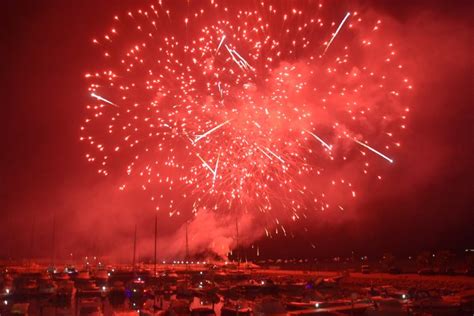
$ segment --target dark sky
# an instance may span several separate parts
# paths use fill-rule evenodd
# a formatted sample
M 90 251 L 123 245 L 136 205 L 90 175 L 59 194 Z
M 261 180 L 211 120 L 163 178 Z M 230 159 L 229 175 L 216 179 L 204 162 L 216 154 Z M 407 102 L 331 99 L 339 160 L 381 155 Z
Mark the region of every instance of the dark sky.
M 89 39 L 105 30 L 114 14 L 134 7 L 135 1 L 108 1 L 101 0 L 63 1 L 5 0 L 2 4 L 1 50 L 2 60 L 0 83 L 2 88 L 0 202 L 0 257 L 11 256 L 18 257 L 43 254 L 50 247 L 52 219 L 56 212 L 60 253 L 68 253 L 72 245 L 79 243 L 85 252 L 100 249 L 120 239 L 117 235 L 130 235 L 131 228 L 113 226 L 120 221 L 130 219 L 124 209 L 137 207 L 133 201 L 115 196 L 114 189 L 88 165 L 84 158 L 85 149 L 79 141 L 79 127 L 84 118 L 84 106 L 87 97 L 84 73 L 98 64 Z M 402 51 L 409 57 L 407 64 L 418 70 L 414 76 L 416 87 L 408 131 L 403 140 L 404 146 L 396 165 L 386 173 L 384 182 L 376 188 L 368 187 L 374 194 L 363 197 L 358 207 L 345 219 L 337 222 L 321 219 L 311 219 L 310 232 L 294 238 L 262 241 L 269 255 L 281 255 L 281 247 L 274 247 L 275 243 L 289 245 L 306 243 L 304 247 L 293 247 L 295 255 L 306 255 L 310 241 L 318 244 L 317 254 L 324 255 L 346 253 L 351 250 L 370 253 L 392 252 L 407 253 L 430 249 L 449 248 L 457 250 L 467 247 L 474 248 L 473 167 L 473 125 L 472 20 L 470 1 L 363 1 L 359 4 L 399 23 L 400 36 L 407 39 Z M 114 207 L 120 209 L 120 219 L 112 218 L 108 210 Z

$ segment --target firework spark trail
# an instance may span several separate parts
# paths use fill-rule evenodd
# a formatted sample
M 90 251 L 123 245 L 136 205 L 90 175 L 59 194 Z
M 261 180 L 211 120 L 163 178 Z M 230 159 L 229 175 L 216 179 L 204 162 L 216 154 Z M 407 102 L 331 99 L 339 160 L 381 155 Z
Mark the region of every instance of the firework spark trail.
M 215 170 L 211 168 L 209 164 L 201 157 L 199 156 L 201 155 L 197 154 L 196 155 L 202 162 L 207 169 L 213 174 L 213 178 L 215 179 L 217 171 L 217 165 L 216 163 L 216 168 Z
M 327 144 L 327 143 L 320 138 L 320 137 L 313 133 L 305 129 L 304 131 L 308 133 L 314 137 L 316 139 L 324 146 L 329 150 L 332 150 L 332 145 Z
M 217 158 L 215 167 L 214 172 L 213 181 L 215 181 L 217 174 L 217 172 L 219 164 L 220 155 L 218 155 Z
M 238 65 L 240 69 L 245 70 L 243 65 L 241 63 L 234 55 L 234 50 L 230 49 L 226 44 L 225 46 L 231 57 L 234 62 Z
M 373 148 L 364 143 L 359 141 L 356 139 L 354 139 L 355 142 L 360 145 L 368 149 L 374 153 L 378 155 L 393 164 L 394 160 L 390 158 Z
M 257 147 L 268 159 L 273 160 L 273 158 L 269 155 L 262 149 L 258 146 Z
M 285 162 L 280 156 L 276 155 L 273 151 L 268 148 L 266 148 L 267 151 L 280 161 L 280 162 L 285 163 Z
M 239 54 L 236 50 L 232 50 L 233 53 L 237 55 L 237 56 L 240 60 L 240 62 L 245 68 L 249 68 L 249 69 L 253 70 L 253 67 Z
M 216 55 L 218 53 L 226 37 L 227 36 L 223 35 L 216 51 Z
M 91 97 L 93 97 L 100 101 L 106 102 L 107 103 L 116 107 L 120 107 L 118 105 L 98 95 L 92 92 L 91 95 Z
M 237 51 L 233 49 L 230 49 L 226 44 L 225 46 L 227 50 L 231 56 L 233 60 L 242 70 L 246 70 L 248 69 L 253 70 L 253 68 Z M 237 59 L 236 57 L 237 55 Z
M 210 130 L 206 132 L 203 134 L 199 135 L 195 138 L 194 143 L 196 143 L 203 138 L 207 137 L 210 134 L 214 132 L 230 122 L 232 120 L 228 120 L 216 126 Z
M 323 56 L 324 56 L 328 49 L 339 32 L 346 20 L 349 18 L 350 14 L 348 11 L 345 16 L 339 25 L 337 29 L 333 35 L 331 39 L 326 46 L 325 51 L 324 49 Z
M 223 97 L 222 88 L 221 87 L 221 83 L 219 82 L 217 83 L 218 87 L 218 88 L 220 95 L 221 99 Z

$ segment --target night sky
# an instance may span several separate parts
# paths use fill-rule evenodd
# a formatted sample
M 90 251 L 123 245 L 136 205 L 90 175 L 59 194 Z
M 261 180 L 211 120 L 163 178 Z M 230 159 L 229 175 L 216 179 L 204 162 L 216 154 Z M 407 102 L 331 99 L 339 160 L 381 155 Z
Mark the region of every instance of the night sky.
M 64 256 L 71 252 L 109 254 L 118 243 L 131 242 L 134 220 L 139 224 L 141 236 L 152 234 L 153 216 L 140 193 L 119 194 L 114 185 L 97 174 L 84 159 L 85 145 L 79 142 L 79 128 L 85 116 L 84 106 L 89 99 L 84 75 L 87 70 L 99 66 L 100 62 L 90 44 L 91 38 L 105 30 L 114 14 L 136 7 L 137 1 L 21 1 L 7 0 L 2 5 L 2 64 L 1 79 L 2 95 L 1 136 L 0 258 L 11 257 L 47 256 L 50 251 L 53 219 L 56 214 L 58 256 Z M 339 216 L 316 216 L 307 221 L 308 232 L 274 240 L 255 241 L 266 256 L 284 256 L 283 244 L 293 249 L 289 255 L 299 256 L 348 254 L 351 250 L 366 254 L 380 254 L 387 251 L 403 254 L 417 253 L 423 250 L 474 248 L 473 172 L 473 87 L 472 8 L 469 1 L 360 1 L 360 10 L 372 10 L 397 25 L 397 36 L 404 39 L 402 50 L 409 68 L 417 71 L 412 74 L 415 86 L 407 132 L 402 136 L 403 147 L 393 166 L 386 170 L 383 183 L 368 182 L 356 207 Z M 160 220 L 160 232 L 170 236 L 183 223 L 163 216 Z

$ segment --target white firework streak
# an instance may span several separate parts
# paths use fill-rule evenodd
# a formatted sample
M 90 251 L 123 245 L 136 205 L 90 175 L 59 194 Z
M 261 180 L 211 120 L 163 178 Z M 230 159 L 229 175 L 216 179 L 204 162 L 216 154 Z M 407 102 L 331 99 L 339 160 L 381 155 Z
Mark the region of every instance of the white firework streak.
M 91 93 L 91 97 L 93 97 L 99 100 L 107 103 L 116 107 L 120 107 L 118 105 L 98 95 L 93 92 Z
M 263 150 L 261 148 L 257 146 L 257 147 L 265 156 L 271 160 L 273 160 L 271 156 L 269 155 Z
M 222 92 L 221 83 L 219 82 L 217 83 L 219 92 L 222 99 L 223 93 Z
M 225 33 L 222 37 L 221 41 L 220 42 L 216 51 L 216 55 L 217 54 L 223 43 L 226 37 Z
M 215 180 L 217 175 L 218 165 L 219 165 L 220 153 L 217 158 L 216 164 L 215 167 L 214 172 L 213 183 Z
M 234 53 L 239 57 L 240 61 L 244 67 L 249 68 L 252 70 L 253 70 L 253 67 L 240 55 L 237 51 L 233 50 L 233 54 Z
M 235 50 L 231 49 L 226 45 L 225 46 L 232 58 L 235 63 L 243 70 L 245 70 L 249 69 L 253 71 L 254 70 L 252 66 Z M 236 57 L 237 55 L 238 59 Z
M 333 35 L 331 39 L 326 46 L 325 51 L 324 49 L 323 55 L 325 55 L 325 54 L 328 49 L 339 32 L 343 25 L 350 15 L 350 14 L 348 11 L 345 16 L 339 25 L 336 31 Z
M 203 134 L 199 135 L 195 138 L 194 143 L 196 143 L 203 138 L 220 128 L 225 125 L 229 123 L 232 120 L 228 120 L 220 124 Z
M 385 159 L 391 163 L 395 162 L 394 161 L 394 160 L 390 158 L 373 148 L 367 145 L 366 144 L 355 139 L 353 139 L 355 142 L 364 147 L 368 149 L 374 153 Z
M 269 153 L 271 154 L 283 163 L 285 163 L 285 162 L 281 157 L 277 155 L 272 151 L 268 148 L 266 148 Z
M 304 131 L 308 133 L 314 137 L 316 139 L 324 146 L 328 149 L 331 150 L 332 150 L 332 145 L 330 145 L 323 141 L 320 137 L 313 133 L 305 129 Z
M 227 50 L 231 56 L 233 60 L 239 67 L 239 69 L 240 67 L 243 71 L 244 69 L 240 63 L 235 57 L 233 53 L 233 50 L 231 49 L 226 45 L 225 46 Z
M 215 180 L 217 168 L 217 164 L 216 166 L 216 170 L 213 170 L 205 160 L 198 155 L 200 154 L 196 154 L 196 155 L 209 170 L 213 175 L 213 176 Z

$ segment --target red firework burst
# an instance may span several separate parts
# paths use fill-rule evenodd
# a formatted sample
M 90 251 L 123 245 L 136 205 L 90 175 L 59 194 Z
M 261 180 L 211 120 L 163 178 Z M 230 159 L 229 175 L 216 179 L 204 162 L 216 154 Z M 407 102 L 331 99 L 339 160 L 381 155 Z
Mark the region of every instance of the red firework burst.
M 411 88 L 411 83 L 405 76 L 393 43 L 382 35 L 382 21 L 362 18 L 360 13 L 328 8 L 315 1 L 282 2 L 262 1 L 258 5 L 211 2 L 179 3 L 185 7 L 179 10 L 176 5 L 159 3 L 114 18 L 114 24 L 105 35 L 93 40 L 103 53 L 104 69 L 87 74 L 91 101 L 87 106 L 87 117 L 83 126 L 81 139 L 92 147 L 86 158 L 97 165 L 100 174 L 127 174 L 120 189 L 137 184 L 149 192 L 158 209 L 165 209 L 171 216 L 187 209 L 194 212 L 203 209 L 212 209 L 219 213 L 262 212 L 279 224 L 278 216 L 296 220 L 306 215 L 308 210 L 343 209 L 344 196 L 355 196 L 356 190 L 351 179 L 343 175 L 347 165 L 367 175 L 373 160 L 380 172 L 380 165 L 393 162 L 392 156 L 400 145 L 395 135 L 404 127 L 407 109 L 402 100 L 404 91 Z

